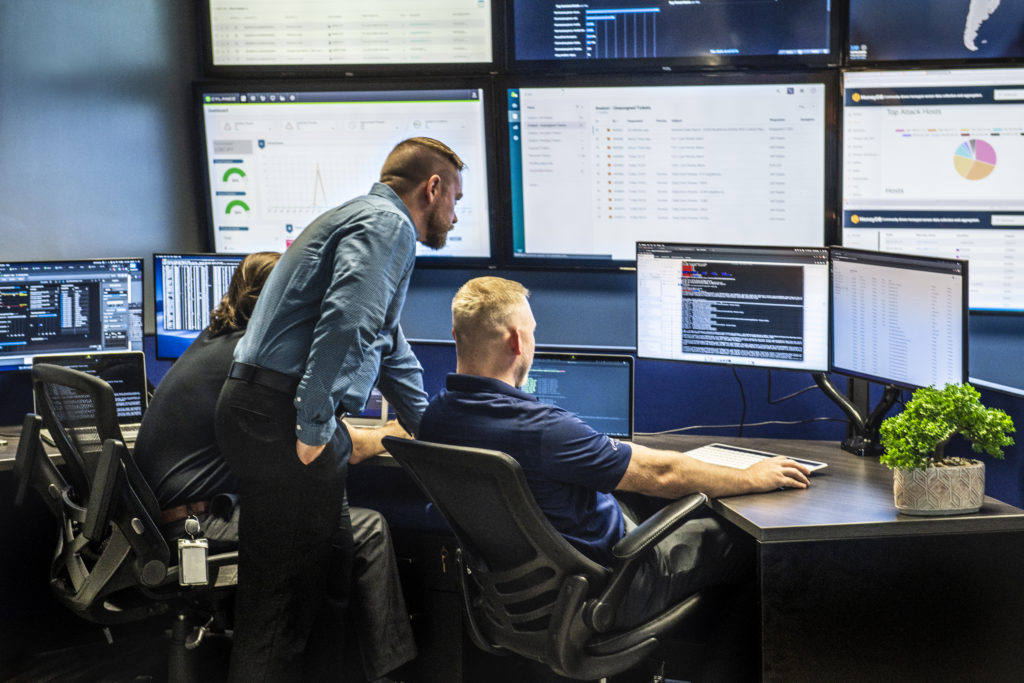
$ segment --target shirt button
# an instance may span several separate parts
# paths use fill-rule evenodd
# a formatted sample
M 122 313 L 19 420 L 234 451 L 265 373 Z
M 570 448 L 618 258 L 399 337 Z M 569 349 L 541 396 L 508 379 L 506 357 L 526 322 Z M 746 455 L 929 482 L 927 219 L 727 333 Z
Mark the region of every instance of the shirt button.
M 297 425 L 296 428 L 298 430 L 302 430 L 301 425 Z

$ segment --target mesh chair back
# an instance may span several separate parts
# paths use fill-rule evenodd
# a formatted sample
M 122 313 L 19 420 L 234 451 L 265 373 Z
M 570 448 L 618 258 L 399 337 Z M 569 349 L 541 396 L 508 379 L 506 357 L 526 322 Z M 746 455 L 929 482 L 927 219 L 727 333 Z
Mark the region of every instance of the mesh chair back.
M 460 545 L 473 594 L 471 600 L 481 628 L 490 643 L 536 659 L 543 659 L 548 643 L 548 629 L 554 620 L 566 617 L 558 612 L 569 607 L 558 599 L 568 576 L 584 577 L 589 588 L 578 602 L 597 593 L 607 581 L 610 571 L 582 555 L 552 527 L 532 496 L 518 462 L 502 452 L 399 439 L 385 438 L 385 447 L 404 467 L 448 522 Z

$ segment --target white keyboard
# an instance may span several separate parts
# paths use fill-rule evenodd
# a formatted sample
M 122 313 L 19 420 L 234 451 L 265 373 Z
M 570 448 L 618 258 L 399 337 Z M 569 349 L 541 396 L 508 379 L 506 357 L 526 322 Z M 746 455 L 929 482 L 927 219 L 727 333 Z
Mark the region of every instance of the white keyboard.
M 755 463 L 768 458 L 775 457 L 780 454 L 771 453 L 718 443 L 713 443 L 685 452 L 686 455 L 707 463 L 740 469 L 745 469 Z M 807 465 L 813 471 L 826 467 L 827 463 L 786 456 L 797 462 Z

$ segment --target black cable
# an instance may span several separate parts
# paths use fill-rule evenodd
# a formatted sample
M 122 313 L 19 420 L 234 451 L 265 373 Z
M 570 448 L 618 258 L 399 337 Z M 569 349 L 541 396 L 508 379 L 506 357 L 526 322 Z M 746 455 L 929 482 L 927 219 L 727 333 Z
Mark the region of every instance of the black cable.
M 756 427 L 774 425 L 791 425 L 808 424 L 818 422 L 828 422 L 830 421 L 846 423 L 846 418 L 822 416 L 813 418 L 798 420 L 770 420 L 747 424 L 746 427 Z M 695 425 L 670 429 L 654 432 L 634 432 L 635 436 L 658 436 L 704 429 L 729 429 L 744 426 L 736 424 L 724 424 L 722 425 Z
M 766 400 L 769 405 L 775 405 L 796 397 L 808 391 L 819 389 L 816 384 L 810 385 L 788 395 L 775 399 L 771 397 L 772 370 L 767 370 L 768 377 L 767 380 L 767 387 Z
M 747 410 L 744 387 L 736 369 L 734 365 L 731 368 L 734 377 L 739 387 L 742 407 L 737 436 L 742 438 L 746 411 Z

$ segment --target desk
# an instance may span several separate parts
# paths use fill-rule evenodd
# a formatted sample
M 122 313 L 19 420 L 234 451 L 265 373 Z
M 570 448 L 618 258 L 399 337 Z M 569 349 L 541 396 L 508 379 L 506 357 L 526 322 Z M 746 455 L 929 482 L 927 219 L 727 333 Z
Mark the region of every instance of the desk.
M 860 458 L 841 450 L 835 442 L 671 436 L 638 438 L 647 446 L 684 450 L 716 441 L 829 462 L 829 467 L 812 477 L 811 488 L 717 499 L 712 508 L 756 539 L 761 606 L 762 666 L 764 681 L 1010 681 L 1024 677 L 1024 511 L 987 497 L 979 513 L 957 517 L 919 518 L 898 515 L 893 504 L 891 472 L 874 459 Z

